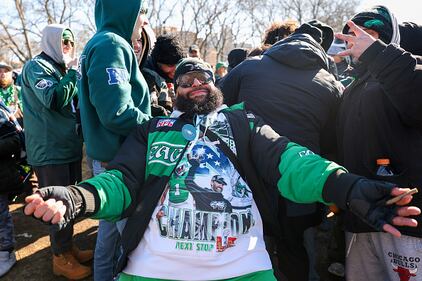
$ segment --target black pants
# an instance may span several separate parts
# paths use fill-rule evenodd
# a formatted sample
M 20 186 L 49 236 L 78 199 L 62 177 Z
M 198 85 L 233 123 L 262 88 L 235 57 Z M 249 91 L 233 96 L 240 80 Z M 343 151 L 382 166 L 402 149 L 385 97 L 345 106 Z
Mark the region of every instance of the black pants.
M 310 227 L 320 224 L 322 216 L 322 210 L 319 205 L 315 206 L 315 211 L 307 215 L 293 216 L 287 214 L 287 203 L 281 198 L 279 199 L 278 218 L 282 234 L 277 240 L 277 250 L 278 270 L 286 277 L 282 278 L 277 278 L 278 280 L 299 281 L 309 281 L 309 261 L 308 254 L 304 245 L 304 231 Z
M 74 184 L 77 182 L 81 181 L 81 160 L 71 163 L 54 165 L 54 164 L 42 166 L 34 166 L 33 168 L 38 179 L 39 187 L 50 186 L 54 185 L 63 186 Z M 58 230 L 57 226 L 51 226 L 49 230 L 51 248 L 54 255 L 58 255 L 71 250 L 72 248 L 73 225 L 73 221 L 67 224 L 62 230 Z
M 277 244 L 277 253 L 279 269 L 283 275 L 287 278 L 288 281 L 308 281 L 309 275 L 309 264 L 308 255 L 304 245 L 304 232 L 307 227 L 305 227 L 306 223 L 302 221 L 303 217 L 285 217 L 279 219 L 283 232 L 283 236 L 278 239 Z

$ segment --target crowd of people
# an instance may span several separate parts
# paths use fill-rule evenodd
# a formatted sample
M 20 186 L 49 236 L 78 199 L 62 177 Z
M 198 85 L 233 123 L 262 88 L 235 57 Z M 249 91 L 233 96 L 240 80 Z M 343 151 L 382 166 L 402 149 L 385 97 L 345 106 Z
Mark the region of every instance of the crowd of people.
M 97 0 L 95 6 L 96 32 L 77 57 L 74 50 L 78 40 L 68 26 L 49 23 L 42 32 L 41 53 L 26 63 L 18 76 L 6 62 L 0 62 L 0 276 L 7 274 L 16 262 L 12 217 L 7 208 L 12 195 L 26 193 L 24 213 L 49 223 L 53 274 L 72 280 L 81 280 L 93 274 L 94 281 L 199 280 L 263 280 L 320 281 L 316 268 L 315 235 L 317 226 L 328 225 L 336 246 L 332 250 L 329 272 L 348 281 L 375 280 L 422 280 L 422 241 L 421 194 L 409 194 L 410 188 L 422 186 L 422 134 L 422 98 L 417 95 L 422 83 L 422 27 L 413 23 L 399 23 L 387 7 L 376 6 L 353 15 L 338 35 L 325 23 L 315 20 L 300 24 L 293 21 L 273 23 L 266 31 L 261 45 L 251 50 L 237 48 L 230 51 L 226 61 L 217 61 L 214 66 L 201 58 L 201 49 L 195 44 L 185 50 L 175 34 L 156 35 L 148 24 L 146 1 L 132 0 L 123 5 L 113 0 Z M 72 242 L 74 220 L 83 216 L 100 220 L 95 250 L 81 250 Z M 82 181 L 82 158 L 86 158 L 93 175 Z M 327 222 L 327 214 L 334 213 L 336 220 Z M 85 263 L 93 259 L 93 269 Z

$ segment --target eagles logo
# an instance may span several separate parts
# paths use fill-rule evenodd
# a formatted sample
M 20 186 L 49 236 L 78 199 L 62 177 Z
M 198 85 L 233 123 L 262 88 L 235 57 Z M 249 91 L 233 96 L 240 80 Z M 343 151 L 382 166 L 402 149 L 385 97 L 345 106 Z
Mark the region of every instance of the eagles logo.
M 50 88 L 53 84 L 53 82 L 49 80 L 43 79 L 39 81 L 38 81 L 36 85 L 34 86 L 38 89 L 42 90 L 48 88 Z

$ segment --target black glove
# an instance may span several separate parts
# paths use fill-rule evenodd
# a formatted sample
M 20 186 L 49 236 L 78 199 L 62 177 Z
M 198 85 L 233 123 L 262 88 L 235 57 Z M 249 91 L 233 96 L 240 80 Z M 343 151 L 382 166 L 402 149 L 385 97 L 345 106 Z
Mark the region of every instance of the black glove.
M 386 201 L 391 198 L 391 191 L 396 185 L 391 183 L 366 179 L 362 178 L 357 181 L 353 186 L 349 194 L 347 204 L 349 210 L 360 218 L 369 225 L 378 231 L 383 231 L 382 226 L 387 223 L 392 225 L 392 220 L 396 215 L 396 208 L 394 205 L 390 206 L 385 205 Z
M 66 211 L 64 215 L 64 219 L 57 224 L 60 230 L 61 229 L 66 226 L 66 225 L 84 212 L 84 201 L 81 192 L 74 186 L 66 186 L 68 187 L 60 186 L 51 186 L 38 189 L 36 193 L 38 193 L 44 200 L 53 199 L 57 201 L 61 200 L 66 207 Z
M 385 205 L 386 201 L 391 198 L 391 191 L 396 185 L 391 183 L 367 179 L 363 177 L 348 173 L 338 171 L 330 175 L 325 184 L 323 190 L 323 197 L 325 201 L 334 203 L 341 209 L 350 211 L 376 230 L 383 231 L 382 226 L 387 223 L 391 224 L 393 219 L 396 215 L 396 208 L 394 205 L 390 206 Z

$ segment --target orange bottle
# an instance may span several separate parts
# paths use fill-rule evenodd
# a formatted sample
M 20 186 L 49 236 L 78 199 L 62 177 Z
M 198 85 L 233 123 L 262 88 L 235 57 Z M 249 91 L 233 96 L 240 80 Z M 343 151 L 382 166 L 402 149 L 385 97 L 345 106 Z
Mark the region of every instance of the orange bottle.
M 394 174 L 390 166 L 390 159 L 386 158 L 380 158 L 382 159 L 377 159 L 377 167 L 378 165 L 377 173 L 375 173 L 379 176 L 394 176 Z

